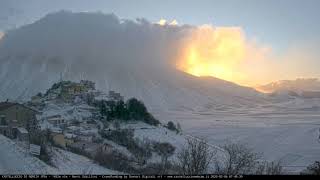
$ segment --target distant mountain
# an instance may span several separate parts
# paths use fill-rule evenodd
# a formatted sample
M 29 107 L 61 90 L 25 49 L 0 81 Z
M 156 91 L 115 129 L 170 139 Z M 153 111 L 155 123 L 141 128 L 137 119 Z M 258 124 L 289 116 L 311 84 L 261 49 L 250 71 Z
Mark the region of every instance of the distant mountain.
M 32 24 L 24 26 L 14 30 L 8 31 L 0 42 L 0 100 L 8 99 L 15 100 L 25 100 L 39 92 L 43 92 L 60 79 L 77 81 L 84 79 L 95 81 L 99 90 L 114 90 L 121 93 L 125 98 L 134 97 L 143 100 L 148 107 L 155 111 L 162 110 L 184 110 L 189 111 L 236 108 L 247 106 L 254 107 L 256 103 L 266 102 L 264 95 L 251 88 L 240 86 L 230 82 L 211 77 L 196 77 L 177 70 L 168 61 L 174 49 L 171 45 L 175 43 L 186 27 L 164 27 L 150 23 L 142 19 L 136 21 L 120 20 L 114 15 L 108 15 L 97 13 L 74 13 L 62 11 L 50 14 Z
M 309 98 L 316 98 L 314 97 L 320 98 L 320 81 L 316 78 L 308 78 L 310 79 L 298 78 L 300 79 L 292 80 L 283 80 L 275 82 L 270 83 L 256 88 L 258 90 L 266 93 L 279 94 L 285 94 L 283 93 L 293 96 L 297 96 Z

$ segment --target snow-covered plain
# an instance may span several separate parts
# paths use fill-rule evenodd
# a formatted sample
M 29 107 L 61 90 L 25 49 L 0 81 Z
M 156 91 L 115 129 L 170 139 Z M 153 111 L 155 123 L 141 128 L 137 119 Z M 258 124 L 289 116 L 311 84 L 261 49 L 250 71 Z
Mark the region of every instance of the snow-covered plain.
M 281 104 L 276 104 L 265 107 L 258 107 L 245 110 L 234 110 L 222 112 L 223 111 L 197 113 L 193 112 L 183 112 L 173 111 L 162 114 L 157 114 L 157 117 L 164 117 L 181 123 L 185 133 L 193 136 L 205 138 L 212 144 L 222 146 L 227 143 L 233 142 L 246 144 L 257 152 L 262 154 L 263 158 L 269 161 L 280 161 L 288 173 L 297 173 L 304 169 L 309 165 L 320 158 L 320 111 L 316 108 L 314 108 L 316 103 L 320 104 L 319 100 L 311 99 L 295 99 L 291 101 Z M 296 103 L 296 110 L 294 105 Z

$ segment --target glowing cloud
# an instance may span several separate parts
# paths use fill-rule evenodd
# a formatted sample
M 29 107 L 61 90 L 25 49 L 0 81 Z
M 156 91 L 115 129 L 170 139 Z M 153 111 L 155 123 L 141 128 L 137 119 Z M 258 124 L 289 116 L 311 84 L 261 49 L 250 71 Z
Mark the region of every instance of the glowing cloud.
M 264 58 L 268 48 L 259 47 L 253 42 L 247 40 L 243 31 L 240 27 L 218 27 L 216 28 L 210 25 L 203 25 L 192 30 L 189 36 L 185 40 L 183 49 L 180 57 L 177 63 L 177 68 L 188 73 L 198 76 L 212 76 L 230 81 L 236 82 L 242 84 L 249 84 L 246 72 L 243 72 L 241 66 L 248 61 L 255 60 L 253 61 L 258 61 Z
M 156 24 L 163 26 L 168 25 L 174 26 L 178 25 L 178 24 L 177 20 L 172 20 L 169 24 L 167 20 L 161 18 Z
M 166 25 L 167 21 L 165 19 L 161 19 L 156 23 L 162 26 Z
M 173 20 L 170 24 L 169 22 L 169 25 L 178 25 L 178 24 L 177 20 Z

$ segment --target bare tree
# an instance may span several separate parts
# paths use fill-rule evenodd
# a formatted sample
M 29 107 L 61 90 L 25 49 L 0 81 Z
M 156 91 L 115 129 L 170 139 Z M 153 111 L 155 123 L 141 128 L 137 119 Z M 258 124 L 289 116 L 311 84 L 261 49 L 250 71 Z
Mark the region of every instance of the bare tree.
M 193 139 L 189 138 L 188 140 L 187 138 L 187 143 L 178 154 L 178 164 L 177 164 L 180 170 L 180 173 L 184 174 L 188 174 L 192 175 L 201 174 L 207 173 L 209 165 L 212 160 L 215 153 L 209 146 L 205 140 Z
M 129 151 L 132 152 L 136 159 L 141 169 L 144 165 L 148 164 L 147 163 L 147 161 L 152 155 L 152 146 L 150 140 L 145 138 L 142 140 L 136 138 L 133 143 L 129 146 Z
M 233 175 L 240 174 L 253 174 L 255 168 L 257 164 L 257 160 L 258 160 L 260 156 L 251 149 L 246 146 L 242 144 L 228 144 L 224 146 L 224 148 L 227 154 L 227 158 L 226 159 L 223 163 L 219 162 L 216 162 L 216 173 Z
M 133 170 L 135 170 L 132 165 L 132 161 L 127 155 L 115 150 L 107 151 L 108 152 L 105 151 L 101 148 L 99 148 L 94 157 L 94 161 L 101 165 L 106 167 L 106 168 L 115 170 L 128 173 L 132 173 L 136 171 Z
M 171 166 L 171 164 L 169 160 L 168 161 L 168 156 L 164 154 L 161 155 L 161 160 L 159 169 L 159 171 L 160 169 L 159 174 L 167 174 Z
M 318 175 L 320 175 L 320 161 L 315 161 L 315 162 L 307 167 L 307 174 Z
M 170 170 L 171 170 L 173 165 L 172 164 L 169 160 L 169 157 L 173 155 L 175 150 L 175 147 L 169 143 L 167 142 L 153 142 L 153 148 L 156 153 L 161 157 L 161 161 L 158 165 L 158 174 L 168 174 Z
M 283 167 L 281 165 L 280 161 L 276 162 L 270 162 L 264 161 L 259 163 L 258 163 L 255 174 L 258 175 L 278 175 L 283 174 Z

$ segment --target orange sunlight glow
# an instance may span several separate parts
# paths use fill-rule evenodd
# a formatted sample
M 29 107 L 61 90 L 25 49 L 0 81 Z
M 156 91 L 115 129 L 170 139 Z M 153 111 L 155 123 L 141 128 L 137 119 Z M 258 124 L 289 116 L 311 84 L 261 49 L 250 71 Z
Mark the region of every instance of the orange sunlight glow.
M 248 79 L 248 73 L 245 71 L 246 67 L 242 67 L 247 63 L 247 61 L 263 59 L 268 49 L 256 47 L 255 43 L 247 41 L 241 28 L 237 27 L 219 27 L 215 28 L 210 25 L 203 25 L 192 30 L 190 34 L 183 43 L 183 47 L 177 62 L 176 66 L 178 69 L 196 76 L 212 76 L 229 81 L 235 82 L 244 85 L 252 84 L 253 78 Z

